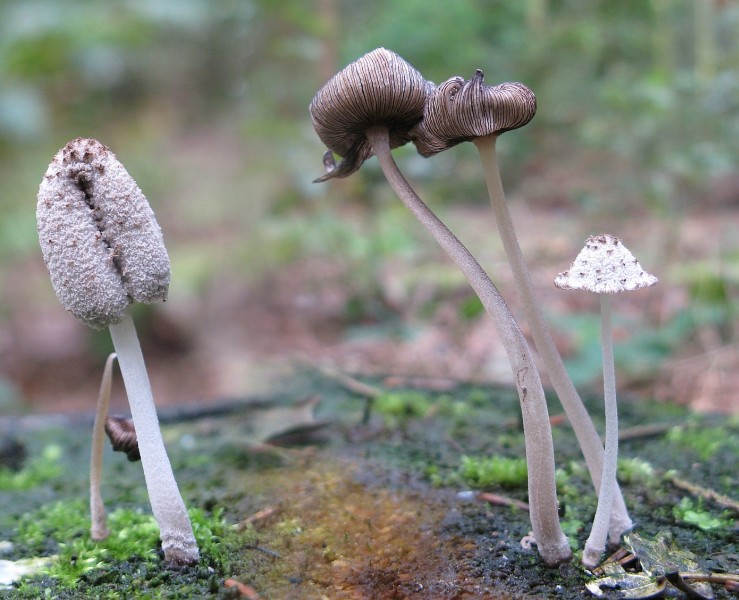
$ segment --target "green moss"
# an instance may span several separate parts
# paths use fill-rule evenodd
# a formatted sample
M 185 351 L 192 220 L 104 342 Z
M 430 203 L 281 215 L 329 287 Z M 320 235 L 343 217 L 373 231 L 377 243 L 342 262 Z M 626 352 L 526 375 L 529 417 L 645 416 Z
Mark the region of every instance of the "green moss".
M 624 458 L 618 460 L 617 475 L 620 482 L 626 485 L 637 485 L 646 486 L 655 483 L 655 472 L 653 466 L 649 463 L 638 458 Z
M 668 441 L 683 449 L 687 448 L 696 452 L 701 460 L 705 461 L 713 457 L 725 446 L 730 445 L 734 447 L 736 451 L 739 451 L 739 442 L 736 437 L 728 431 L 722 428 L 710 428 L 702 427 L 697 426 L 683 426 L 675 427 L 669 431 L 666 437 Z
M 382 394 L 374 400 L 373 408 L 385 418 L 386 425 L 392 427 L 403 426 L 411 419 L 416 418 L 420 418 L 426 415 L 432 405 L 432 399 L 428 396 L 419 392 L 388 392 Z
M 687 497 L 682 499 L 678 505 L 673 508 L 673 516 L 679 521 L 696 527 L 704 531 L 718 531 L 723 529 L 729 532 L 732 528 L 732 520 L 726 515 L 718 516 L 704 509 L 702 500 L 694 501 Z
M 107 539 L 95 543 L 89 536 L 89 515 L 86 503 L 81 500 L 56 502 L 24 515 L 18 526 L 14 542 L 27 555 L 52 555 L 51 564 L 43 570 L 44 576 L 57 580 L 65 588 L 75 589 L 82 579 L 100 585 L 120 563 L 134 563 L 153 577 L 167 577 L 160 572 L 161 559 L 157 551 L 159 528 L 153 516 L 137 510 L 119 508 L 109 514 L 107 518 L 110 535 Z M 201 563 L 220 570 L 226 568 L 230 561 L 230 550 L 237 534 L 225 522 L 222 509 L 217 509 L 209 515 L 199 508 L 188 510 L 201 554 Z M 231 538 L 231 544 L 223 542 L 225 538 Z
M 12 491 L 27 490 L 59 477 L 63 471 L 60 461 L 62 453 L 61 447 L 55 444 L 50 444 L 44 448 L 40 456 L 33 458 L 26 467 L 16 472 L 6 468 L 0 468 L 0 491 Z
M 458 473 L 464 482 L 474 488 L 487 488 L 497 486 L 507 488 L 527 487 L 527 467 L 525 458 L 508 458 L 500 456 L 484 457 L 471 457 L 463 454 Z

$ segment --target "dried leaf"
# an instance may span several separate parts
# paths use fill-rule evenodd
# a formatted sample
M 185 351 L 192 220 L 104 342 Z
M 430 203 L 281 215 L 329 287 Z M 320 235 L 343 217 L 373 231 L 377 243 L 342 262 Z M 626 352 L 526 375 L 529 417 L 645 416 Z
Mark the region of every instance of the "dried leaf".
M 663 579 L 657 580 L 650 576 L 638 573 L 627 573 L 619 563 L 603 563 L 604 576 L 587 583 L 586 587 L 595 597 L 604 597 L 603 588 L 619 590 L 623 598 L 640 599 L 655 598 L 662 594 L 667 583 Z
M 690 551 L 681 549 L 667 543 L 666 536 L 660 534 L 653 540 L 645 539 L 635 533 L 630 533 L 624 539 L 626 544 L 638 558 L 644 571 L 653 575 L 663 575 L 670 572 L 689 571 L 695 571 L 698 567 L 695 557 Z

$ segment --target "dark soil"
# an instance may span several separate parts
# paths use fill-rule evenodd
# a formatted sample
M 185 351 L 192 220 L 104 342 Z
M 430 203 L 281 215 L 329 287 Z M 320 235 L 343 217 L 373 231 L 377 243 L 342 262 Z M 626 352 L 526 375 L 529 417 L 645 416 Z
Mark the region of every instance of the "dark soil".
M 262 598 L 592 598 L 584 585 L 593 578 L 576 560 L 554 569 L 544 567 L 535 551 L 523 548 L 520 541 L 531 529 L 525 510 L 483 502 L 458 475 L 461 456 L 523 456 L 517 396 L 512 391 L 447 382 L 443 391 L 430 391 L 420 380 L 406 412 L 380 412 L 335 381 L 306 372 L 289 374 L 280 392 L 268 397 L 163 412 L 165 439 L 186 504 L 211 512 L 221 507 L 235 532 L 223 540 L 227 558 L 204 555 L 199 566 L 175 572 L 135 556 L 88 571 L 74 590 L 45 575 L 32 580 L 32 593 L 0 589 L 2 598 L 63 598 L 100 597 L 225 598 L 248 597 L 249 589 Z M 737 422 L 634 398 L 620 399 L 622 429 L 646 425 L 664 425 L 656 434 L 639 436 L 621 443 L 621 458 L 641 458 L 654 468 L 653 474 L 621 482 L 638 533 L 644 538 L 669 533 L 678 549 L 691 552 L 703 573 L 736 573 L 739 568 L 736 513 L 673 486 L 669 480 L 674 476 L 728 496 L 737 494 L 736 466 L 739 446 Z M 28 547 L 17 536 L 17 523 L 24 515 L 58 500 L 73 502 L 87 497 L 91 415 L 87 416 L 4 418 L 0 420 L 5 468 L 20 469 L 52 443 L 63 449 L 60 474 L 26 491 L 0 491 L 0 540 L 11 540 L 14 548 L 0 558 L 15 560 L 28 557 Z M 555 402 L 550 403 L 558 465 L 562 470 L 561 500 L 565 530 L 579 550 L 587 537 L 596 502 L 573 435 Z M 121 506 L 149 509 L 139 465 L 107 450 L 104 494 L 108 511 Z M 722 520 L 723 526 L 705 531 L 682 520 L 674 508 L 687 496 L 698 510 Z M 526 501 L 526 484 L 509 488 L 491 486 L 487 491 Z M 317 402 L 314 420 L 306 410 L 285 410 L 306 398 Z M 732 597 L 721 585 L 712 586 L 716 598 Z M 600 407 L 595 400 L 589 406 L 600 429 Z M 49 542 L 43 552 L 50 556 L 60 551 L 57 542 Z

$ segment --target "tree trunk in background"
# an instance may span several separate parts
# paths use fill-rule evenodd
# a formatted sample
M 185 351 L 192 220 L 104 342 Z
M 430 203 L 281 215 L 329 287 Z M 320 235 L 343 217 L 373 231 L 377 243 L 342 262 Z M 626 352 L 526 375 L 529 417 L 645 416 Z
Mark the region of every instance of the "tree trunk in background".
M 652 37 L 653 67 L 656 71 L 668 81 L 674 81 L 675 69 L 673 39 L 673 31 L 674 23 L 670 11 L 672 2 L 669 0 L 652 0 L 652 11 L 654 15 L 654 27 Z
M 702 85 L 707 84 L 716 75 L 715 20 L 715 13 L 716 9 L 713 0 L 701 0 L 693 3 L 694 17 L 694 43 L 695 77 L 697 82 Z
M 541 39 L 539 36 L 545 33 L 548 13 L 548 0 L 528 0 L 526 19 L 529 32 L 537 36 L 533 39 Z
M 317 6 L 321 45 L 321 54 L 319 64 L 318 75 L 320 80 L 318 85 L 321 86 L 331 78 L 338 70 L 338 45 L 340 22 L 338 0 L 317 0 Z

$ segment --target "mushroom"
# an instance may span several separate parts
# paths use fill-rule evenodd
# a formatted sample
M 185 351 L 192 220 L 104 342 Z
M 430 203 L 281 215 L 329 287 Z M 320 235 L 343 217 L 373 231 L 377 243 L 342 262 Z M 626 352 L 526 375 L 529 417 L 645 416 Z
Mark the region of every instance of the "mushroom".
M 200 557 L 189 518 L 174 477 L 162 438 L 144 361 L 129 308 L 132 302 L 147 303 L 166 300 L 170 276 L 169 260 L 160 229 L 145 196 L 108 147 L 93 139 L 76 138 L 63 147 L 52 160 L 39 188 L 37 210 L 37 226 L 41 248 L 54 290 L 63 306 L 82 322 L 95 329 L 109 328 L 123 377 L 141 448 L 142 464 L 153 513 L 159 525 L 165 561 L 172 565 L 194 564 Z
M 323 159 L 330 172 L 315 181 L 347 176 L 356 171 L 368 157 L 376 155 L 384 175 L 400 199 L 425 227 L 462 271 L 500 332 L 514 375 L 521 405 L 525 435 L 532 526 L 543 561 L 550 566 L 570 559 L 571 551 L 558 519 L 552 438 L 545 398 L 539 375 L 523 335 L 509 309 L 486 273 L 468 250 L 417 195 L 398 168 L 392 156 L 391 149 L 410 141 L 410 128 L 421 120 L 426 99 L 433 86 L 416 70 L 398 55 L 382 47 L 365 55 L 334 76 L 316 95 L 310 105 L 310 111 L 317 134 L 330 150 L 344 158 L 336 168 L 329 156 Z
M 515 82 L 489 86 L 484 85 L 484 73 L 478 69 L 471 80 L 466 81 L 461 77 L 454 77 L 439 85 L 430 95 L 425 108 L 423 120 L 410 132 L 419 153 L 428 157 L 466 141 L 472 141 L 478 149 L 491 202 L 500 236 L 509 261 L 532 337 L 556 392 L 572 426 L 586 461 L 595 489 L 599 489 L 603 460 L 603 447 L 590 417 L 568 374 L 545 320 L 534 290 L 529 272 L 517 239 L 511 217 L 507 207 L 496 156 L 496 140 L 501 133 L 526 125 L 533 118 L 537 107 L 535 95 L 525 84 Z M 617 542 L 621 535 L 633 527 L 619 488 L 615 493 L 614 510 L 610 528 L 612 542 Z
M 103 461 L 103 448 L 105 433 L 104 427 L 109 407 L 112 377 L 113 364 L 116 358 L 116 353 L 111 353 L 108 357 L 105 364 L 99 392 L 93 428 L 90 470 L 90 500 L 91 522 L 91 538 L 95 541 L 105 540 L 109 534 L 106 522 L 105 508 L 100 489 Z
M 555 287 L 566 290 L 586 290 L 599 295 L 601 308 L 601 330 L 605 413 L 606 419 L 605 442 L 605 452 L 597 507 L 591 532 L 584 547 L 582 561 L 588 569 L 596 566 L 605 548 L 608 526 L 611 517 L 616 480 L 618 445 L 618 419 L 611 322 L 610 295 L 654 285 L 658 282 L 657 278 L 645 272 L 631 253 L 618 238 L 608 234 L 589 237 L 568 271 L 561 272 L 554 280 Z

